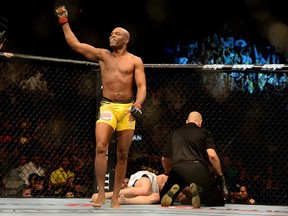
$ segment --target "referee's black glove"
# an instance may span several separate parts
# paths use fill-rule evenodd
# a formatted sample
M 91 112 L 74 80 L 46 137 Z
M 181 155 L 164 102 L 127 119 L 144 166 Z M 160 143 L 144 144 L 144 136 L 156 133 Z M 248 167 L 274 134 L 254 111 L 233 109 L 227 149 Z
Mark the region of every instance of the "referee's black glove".
M 228 196 L 229 193 L 227 188 L 225 178 L 223 174 L 222 176 L 218 176 L 219 182 L 220 182 L 220 186 L 225 196 Z

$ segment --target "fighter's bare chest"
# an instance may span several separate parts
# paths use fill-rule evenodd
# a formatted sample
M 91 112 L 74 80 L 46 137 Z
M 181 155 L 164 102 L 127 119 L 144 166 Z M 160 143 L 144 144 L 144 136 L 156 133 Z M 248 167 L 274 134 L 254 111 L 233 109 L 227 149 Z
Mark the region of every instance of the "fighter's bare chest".
M 122 73 L 133 73 L 134 69 L 134 67 L 133 63 L 126 58 L 121 58 L 123 59 L 114 59 L 114 61 L 109 61 L 105 68 L 106 68 L 106 72 L 117 72 L 115 71 Z

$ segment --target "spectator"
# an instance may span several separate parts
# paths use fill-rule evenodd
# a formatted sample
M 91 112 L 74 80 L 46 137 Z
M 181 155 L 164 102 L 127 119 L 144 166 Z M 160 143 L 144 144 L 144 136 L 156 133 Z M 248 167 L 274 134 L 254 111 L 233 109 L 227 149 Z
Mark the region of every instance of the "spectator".
M 280 83 L 279 90 L 280 95 L 286 96 L 288 92 L 287 81 L 287 77 L 285 72 L 283 75 L 283 76 L 280 77 L 279 82 Z
M 255 200 L 252 198 L 250 196 L 247 191 L 247 187 L 243 185 L 239 186 L 238 184 L 236 187 L 236 190 L 230 192 L 230 196 L 228 200 L 229 203 L 236 204 L 255 204 Z
M 40 176 L 45 176 L 45 171 L 41 164 L 43 160 L 43 157 L 41 153 L 37 152 L 33 154 L 30 161 L 21 167 L 21 171 L 19 175 L 25 182 L 26 185 L 29 185 L 29 181 L 28 179 L 30 174 L 35 173 L 39 175 Z
M 178 64 L 187 64 L 188 60 L 186 48 L 185 50 L 179 43 L 177 46 L 176 52 L 175 63 Z
M 251 55 L 250 47 L 246 47 L 248 48 L 244 48 L 240 51 L 240 55 L 242 60 L 242 64 L 252 64 L 253 62 L 253 60 L 250 55 Z
M 50 179 L 51 185 L 52 195 L 63 197 L 65 197 L 67 192 L 68 183 L 68 179 L 75 176 L 74 172 L 70 170 L 71 161 L 70 157 L 66 156 L 63 156 L 59 168 L 53 171 L 50 175 Z
M 25 185 L 25 181 L 20 177 L 20 175 L 22 171 L 22 165 L 19 165 L 19 166 L 11 170 L 3 176 L 3 182 L 4 190 L 7 195 L 19 195 L 22 191 L 27 185 Z
M 221 158 L 222 166 L 223 171 L 225 176 L 226 184 L 229 190 L 233 187 L 238 183 L 239 174 L 239 170 L 237 168 L 231 160 L 231 157 L 227 155 L 223 155 Z
M 43 197 L 47 195 L 49 196 L 49 186 L 47 182 L 44 177 L 40 176 L 35 173 L 33 173 L 29 175 L 29 185 L 24 189 L 23 190 L 22 197 L 27 197 L 25 198 L 34 197 Z
M 20 82 L 20 86 L 23 91 L 32 92 L 36 92 L 36 91 L 40 92 L 44 92 L 44 93 L 48 91 L 47 84 L 47 83 L 44 79 L 43 81 L 42 75 L 38 70 L 35 74 L 27 79 L 23 80 Z
M 255 64 L 266 64 L 267 62 L 267 61 L 264 57 L 262 53 L 263 52 L 258 52 L 256 45 L 254 43 L 254 50 L 255 60 Z
M 69 177 L 67 181 L 67 188 L 66 186 L 62 193 L 64 195 L 65 193 L 65 197 L 70 198 L 78 198 L 85 197 L 84 184 L 85 181 L 82 180 L 78 178 L 79 179 L 75 179 L 74 177 Z
M 241 48 L 239 49 L 244 48 L 247 46 L 247 43 L 244 39 L 240 38 L 242 39 L 237 39 L 235 42 L 235 46 Z
M 22 196 L 23 197 L 27 198 L 32 197 L 32 188 L 33 188 L 35 184 L 35 180 L 36 176 L 40 176 L 39 175 L 35 173 L 31 173 L 28 178 L 29 184 L 30 185 L 25 186 L 27 187 L 23 189 Z

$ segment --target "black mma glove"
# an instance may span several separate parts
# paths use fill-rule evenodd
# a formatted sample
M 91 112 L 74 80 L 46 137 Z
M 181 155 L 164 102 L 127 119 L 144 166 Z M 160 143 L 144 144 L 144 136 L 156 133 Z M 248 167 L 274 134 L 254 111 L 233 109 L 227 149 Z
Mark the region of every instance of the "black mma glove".
M 55 13 L 58 18 L 58 22 L 62 25 L 68 22 L 68 12 L 63 4 L 62 6 L 60 6 L 55 9 Z
M 141 110 L 142 106 L 138 103 L 135 102 L 130 108 L 130 112 L 135 119 L 139 119 L 142 115 L 142 111 Z
M 219 181 L 220 185 L 221 188 L 223 192 L 225 197 L 227 197 L 229 194 L 226 184 L 224 175 L 220 176 L 218 176 Z

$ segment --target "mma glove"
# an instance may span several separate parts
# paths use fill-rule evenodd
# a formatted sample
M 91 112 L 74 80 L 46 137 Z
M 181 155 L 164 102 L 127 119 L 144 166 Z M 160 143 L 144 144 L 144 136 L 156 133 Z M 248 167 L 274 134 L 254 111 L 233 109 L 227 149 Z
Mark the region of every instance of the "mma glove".
M 225 178 L 223 174 L 222 176 L 218 176 L 219 181 L 220 185 L 221 188 L 225 196 L 228 196 L 229 193 L 227 188 Z
M 135 102 L 130 108 L 130 112 L 135 119 L 139 119 L 142 115 L 143 114 L 141 110 L 142 107 L 141 104 Z
M 68 12 L 64 5 L 60 6 L 55 9 L 55 13 L 58 18 L 59 25 L 60 24 L 62 25 L 68 22 Z

